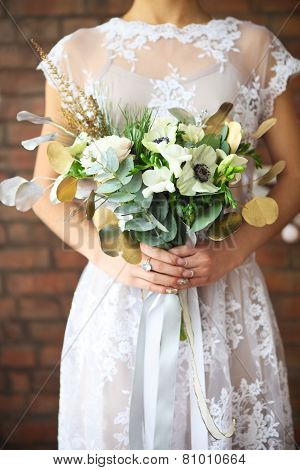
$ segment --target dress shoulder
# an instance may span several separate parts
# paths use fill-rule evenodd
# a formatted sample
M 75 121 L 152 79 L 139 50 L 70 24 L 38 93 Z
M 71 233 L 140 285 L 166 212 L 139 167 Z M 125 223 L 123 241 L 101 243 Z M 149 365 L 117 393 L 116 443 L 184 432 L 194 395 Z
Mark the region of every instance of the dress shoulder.
M 96 75 L 100 76 L 102 70 L 105 66 L 108 59 L 108 53 L 104 43 L 104 33 L 103 28 L 104 24 L 88 28 L 80 28 L 58 40 L 47 54 L 48 58 L 52 64 L 56 66 L 59 72 L 65 75 L 72 84 L 76 85 L 83 86 L 88 78 L 95 78 Z M 42 71 L 48 83 L 52 86 L 56 87 L 50 72 L 47 62 L 43 59 L 35 69 Z
M 296 57 L 292 55 L 277 35 L 265 26 L 254 23 L 250 21 L 243 21 L 240 25 L 241 35 L 239 47 L 241 52 L 240 57 L 248 71 L 248 75 L 251 80 L 256 78 L 256 83 L 259 83 L 262 106 L 262 112 L 261 119 L 266 119 L 272 115 L 274 109 L 275 99 L 287 89 L 289 78 L 300 73 L 300 60 Z

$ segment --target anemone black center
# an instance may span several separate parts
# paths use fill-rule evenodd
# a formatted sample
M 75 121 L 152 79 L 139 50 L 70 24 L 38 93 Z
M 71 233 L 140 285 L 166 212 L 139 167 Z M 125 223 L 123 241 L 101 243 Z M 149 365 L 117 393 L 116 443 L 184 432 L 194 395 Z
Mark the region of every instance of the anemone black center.
M 210 174 L 210 172 L 208 168 L 205 164 L 196 164 L 194 167 L 194 173 L 196 178 L 201 182 L 207 182 L 209 178 Z
M 153 142 L 159 144 L 164 141 L 168 144 L 170 141 L 168 137 L 166 136 L 162 136 L 164 137 L 160 137 L 154 140 Z

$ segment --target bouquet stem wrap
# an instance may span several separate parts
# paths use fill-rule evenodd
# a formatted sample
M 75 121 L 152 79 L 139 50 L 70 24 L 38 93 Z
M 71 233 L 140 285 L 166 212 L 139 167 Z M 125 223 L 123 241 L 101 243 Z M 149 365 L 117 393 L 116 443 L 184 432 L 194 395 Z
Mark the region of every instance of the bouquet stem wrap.
M 172 429 L 174 416 L 176 375 L 180 340 L 180 334 L 181 312 L 183 317 L 191 354 L 192 372 L 189 383 L 190 389 L 191 448 L 192 449 L 208 449 L 208 432 L 216 439 L 221 439 L 231 437 L 234 431 L 234 420 L 227 432 L 221 432 L 214 422 L 205 400 L 205 381 L 202 338 L 201 321 L 197 288 L 179 291 L 179 295 L 171 294 L 167 295 L 150 292 L 146 292 L 140 322 L 136 352 L 136 358 L 130 410 L 129 435 L 129 441 L 130 449 L 140 450 L 147 449 L 171 449 Z

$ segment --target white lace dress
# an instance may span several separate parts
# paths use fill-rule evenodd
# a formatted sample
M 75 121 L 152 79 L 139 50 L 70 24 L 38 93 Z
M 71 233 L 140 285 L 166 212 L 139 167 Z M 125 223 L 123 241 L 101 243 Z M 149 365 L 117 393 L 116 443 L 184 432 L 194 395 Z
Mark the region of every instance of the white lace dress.
M 235 104 L 231 117 L 242 122 L 248 138 L 262 120 L 272 115 L 275 98 L 285 90 L 289 76 L 300 71 L 300 61 L 291 56 L 282 44 L 267 28 L 231 17 L 223 19 L 213 19 L 206 25 L 192 24 L 179 28 L 171 24 L 154 25 L 115 18 L 94 28 L 80 29 L 60 40 L 50 52 L 50 58 L 73 82 L 97 93 L 99 101 L 106 98 L 105 88 L 116 104 L 143 104 L 157 109 L 160 115 L 166 115 L 168 107 L 179 106 L 198 114 L 205 108 L 211 115 L 225 100 Z M 237 429 L 233 438 L 219 441 L 209 438 L 209 449 L 290 449 L 294 447 L 293 429 L 283 349 L 274 313 L 262 274 L 252 254 L 242 265 L 215 283 L 198 289 L 202 326 L 205 369 L 206 397 L 212 415 L 221 429 L 226 429 L 231 416 L 237 419 Z M 128 431 L 130 402 L 137 336 L 142 303 L 141 291 L 115 282 L 91 263 L 87 263 L 75 292 L 65 332 L 61 362 L 58 442 L 59 449 L 129 449 Z M 172 449 L 191 449 L 191 429 L 188 379 L 191 365 L 188 342 L 180 343 L 172 444 Z M 251 164 L 243 178 L 244 187 L 239 190 L 238 199 L 246 201 L 250 194 L 253 168 Z M 48 81 L 52 84 L 50 76 L 40 63 Z

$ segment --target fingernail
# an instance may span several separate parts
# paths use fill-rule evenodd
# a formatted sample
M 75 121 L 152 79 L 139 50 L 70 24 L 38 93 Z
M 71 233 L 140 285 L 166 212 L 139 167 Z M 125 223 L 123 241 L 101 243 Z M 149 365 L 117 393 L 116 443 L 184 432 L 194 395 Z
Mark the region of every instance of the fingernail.
M 167 288 L 169 289 L 166 289 L 166 293 L 169 294 L 176 294 L 178 293 L 178 289 L 171 288 Z
M 184 258 L 178 258 L 177 263 L 178 266 L 183 266 L 184 268 L 187 264 L 187 260 Z
M 192 270 L 187 270 L 185 271 L 184 271 L 182 275 L 184 276 L 182 277 L 188 278 L 193 277 L 194 273 Z
M 176 282 L 180 285 L 185 285 L 189 283 L 189 280 L 187 279 L 180 279 Z

